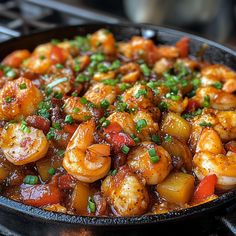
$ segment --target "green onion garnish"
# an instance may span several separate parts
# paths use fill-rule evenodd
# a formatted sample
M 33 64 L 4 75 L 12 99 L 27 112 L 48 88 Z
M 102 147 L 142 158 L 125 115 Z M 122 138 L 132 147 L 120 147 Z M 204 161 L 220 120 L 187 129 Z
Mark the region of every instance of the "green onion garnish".
M 34 185 L 38 183 L 38 176 L 31 175 L 27 175 L 27 177 L 26 175 L 23 181 L 23 183 L 31 185 Z

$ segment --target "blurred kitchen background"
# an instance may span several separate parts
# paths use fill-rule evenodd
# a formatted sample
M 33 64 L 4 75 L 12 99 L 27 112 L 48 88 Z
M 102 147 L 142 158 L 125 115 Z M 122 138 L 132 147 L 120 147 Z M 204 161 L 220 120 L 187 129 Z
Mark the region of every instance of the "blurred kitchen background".
M 235 24 L 236 20 L 236 1 L 232 0 L 112 0 L 21 0 L 0 0 L 0 42 L 11 37 L 17 36 L 39 30 L 47 29 L 59 25 L 76 24 L 95 21 L 110 23 L 128 22 L 129 21 L 140 23 L 150 23 L 170 27 L 197 34 L 202 36 L 236 48 L 236 29 Z

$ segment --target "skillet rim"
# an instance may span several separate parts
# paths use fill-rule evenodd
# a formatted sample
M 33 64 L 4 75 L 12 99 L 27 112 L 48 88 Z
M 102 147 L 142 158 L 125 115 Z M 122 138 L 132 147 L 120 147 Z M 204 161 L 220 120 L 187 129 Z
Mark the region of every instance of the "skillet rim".
M 185 219 L 187 217 L 192 217 L 206 212 L 210 212 L 236 199 L 236 189 L 223 194 L 223 195 L 213 201 L 189 208 L 162 214 L 127 217 L 111 217 L 81 216 L 52 212 L 20 203 L 0 195 L 0 209 L 10 212 L 23 214 L 23 215 L 32 217 L 41 221 L 47 221 L 47 223 L 65 223 L 82 225 L 87 226 L 115 226 L 142 225 L 167 222 Z M 90 23 L 73 25 L 57 27 L 49 30 L 44 30 L 27 35 L 20 36 L 0 43 L 0 48 L 11 43 L 21 40 L 29 39 L 33 36 L 40 35 L 59 30 L 75 30 L 80 27 L 85 28 L 85 27 L 108 28 L 120 27 L 125 28 L 129 27 L 134 28 L 142 32 L 142 30 L 153 30 L 157 32 L 165 33 L 179 37 L 187 36 L 189 38 L 199 42 L 204 43 L 230 54 L 236 58 L 236 51 L 214 41 L 196 35 L 171 28 L 148 24 L 121 23 L 119 24 Z

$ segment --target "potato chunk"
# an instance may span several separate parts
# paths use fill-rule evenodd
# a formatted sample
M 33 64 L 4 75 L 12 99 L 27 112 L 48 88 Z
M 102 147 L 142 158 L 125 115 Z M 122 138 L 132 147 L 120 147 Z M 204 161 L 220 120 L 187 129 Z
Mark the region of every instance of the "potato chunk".
M 157 190 L 161 197 L 165 199 L 169 202 L 182 205 L 180 204 L 188 203 L 190 200 L 193 194 L 194 188 L 194 177 L 191 175 L 180 172 L 176 172 L 178 173 L 173 173 L 166 178 L 162 183 L 157 186 Z
M 181 139 L 187 142 L 187 141 L 189 138 L 191 130 L 191 127 L 189 123 L 183 118 L 180 115 L 170 112 L 164 117 L 161 128 L 162 132 Z

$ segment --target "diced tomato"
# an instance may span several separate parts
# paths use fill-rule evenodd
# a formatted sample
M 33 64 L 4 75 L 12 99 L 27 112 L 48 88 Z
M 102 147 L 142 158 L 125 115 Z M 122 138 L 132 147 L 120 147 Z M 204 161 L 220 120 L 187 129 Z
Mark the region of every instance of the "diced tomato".
M 185 110 L 185 112 L 192 112 L 196 110 L 198 110 L 196 109 L 200 107 L 199 106 L 198 102 L 192 99 L 189 99 L 188 102 L 188 104 Z
M 28 116 L 26 119 L 27 125 L 34 127 L 34 128 L 42 130 L 45 134 L 49 131 L 50 125 L 50 121 L 47 119 L 41 116 L 33 115 L 32 116 Z
M 232 141 L 228 142 L 225 146 L 225 147 L 228 151 L 235 152 L 236 154 L 236 141 Z
M 65 57 L 63 49 L 56 46 L 53 46 L 51 50 L 51 56 L 50 56 L 52 61 L 56 64 L 57 63 L 63 63 L 66 58 Z
M 42 185 L 32 185 L 34 186 L 23 185 L 21 188 L 21 196 L 24 203 L 32 206 L 39 207 L 44 206 L 50 204 L 55 204 L 60 203 L 61 195 L 59 188 L 53 185 L 48 184 L 44 184 Z
M 216 185 L 217 183 L 217 176 L 214 174 L 210 175 L 209 175 L 204 178 L 203 179 L 199 184 L 196 189 L 194 193 L 193 200 L 193 202 L 199 202 L 203 201 L 208 197 L 214 194 Z
M 104 132 L 107 133 L 118 133 L 122 131 L 122 127 L 116 122 L 112 122 L 109 126 L 104 129 Z
M 189 38 L 185 37 L 181 38 L 176 44 L 176 46 L 179 50 L 180 57 L 187 57 L 189 53 Z
M 65 174 L 61 176 L 58 179 L 58 187 L 61 189 L 71 189 L 75 187 L 75 184 L 76 182 L 73 176 L 69 174 Z
M 66 124 L 66 126 L 65 124 L 63 128 L 64 130 L 64 131 L 68 133 L 72 136 L 78 127 L 78 125 L 76 124 Z

